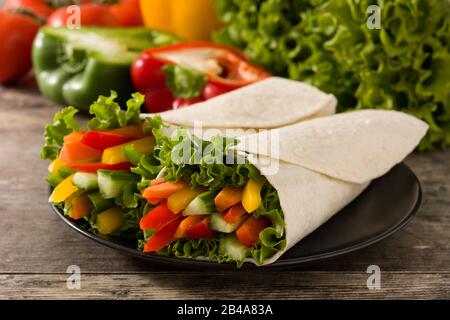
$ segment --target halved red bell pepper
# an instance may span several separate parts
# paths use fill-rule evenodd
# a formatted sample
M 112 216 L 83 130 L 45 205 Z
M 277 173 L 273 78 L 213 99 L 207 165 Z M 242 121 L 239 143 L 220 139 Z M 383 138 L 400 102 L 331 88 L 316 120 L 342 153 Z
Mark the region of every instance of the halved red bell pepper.
M 152 230 L 160 230 L 173 221 L 181 217 L 181 213 L 179 214 L 175 214 L 167 207 L 167 203 L 164 202 L 154 208 L 143 217 L 140 221 L 140 228 L 143 230 L 151 229 Z
M 259 235 L 261 231 L 270 226 L 271 226 L 271 222 L 268 218 L 264 217 L 260 217 L 258 218 L 252 215 L 236 230 L 236 235 L 240 242 L 246 246 L 251 247 L 256 244 L 259 240 Z
M 209 228 L 210 216 L 200 215 L 193 215 L 187 217 L 182 220 L 175 234 L 175 238 L 179 239 L 182 238 L 191 238 L 195 239 L 204 238 L 211 238 L 215 236 L 215 232 Z
M 155 252 L 160 250 L 175 240 L 175 234 L 178 227 L 181 222 L 181 218 L 177 218 L 177 219 L 173 221 L 168 224 L 162 229 L 153 234 L 144 246 L 144 252 Z
M 121 135 L 114 133 L 104 131 L 90 130 L 82 137 L 81 142 L 95 149 L 102 151 L 110 147 L 126 143 L 133 140 L 134 138 L 127 136 Z
M 198 97 L 202 101 L 261 80 L 271 76 L 259 66 L 251 64 L 241 52 L 233 48 L 206 42 L 197 42 L 182 42 L 162 47 L 147 49 L 134 62 L 131 69 L 131 75 L 135 88 L 146 95 L 146 106 L 149 112 L 158 112 L 173 109 L 173 103 L 177 97 L 170 97 L 167 91 L 163 67 L 168 64 L 175 64 L 181 67 L 195 70 L 206 75 L 208 79 L 202 94 Z M 176 105 L 180 105 L 179 99 Z
M 124 162 L 110 165 L 111 164 L 105 164 L 98 162 L 71 162 L 73 163 L 69 163 L 66 165 L 78 171 L 82 172 L 95 173 L 99 170 L 112 170 L 110 171 L 118 170 L 116 171 L 124 170 L 128 171 L 132 166 L 132 163 L 128 162 Z

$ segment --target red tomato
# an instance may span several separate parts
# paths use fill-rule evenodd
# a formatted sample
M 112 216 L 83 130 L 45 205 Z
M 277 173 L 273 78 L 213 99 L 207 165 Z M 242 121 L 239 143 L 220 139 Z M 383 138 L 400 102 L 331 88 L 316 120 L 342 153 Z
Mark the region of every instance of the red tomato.
M 29 10 L 39 18 L 45 20 L 55 9 L 46 2 L 46 0 L 6 0 L 2 10 L 7 11 L 14 11 L 24 9 Z
M 143 217 L 140 221 L 140 228 L 143 230 L 151 229 L 154 230 L 161 230 L 167 225 L 182 216 L 180 212 L 180 214 L 175 214 L 167 207 L 167 203 L 163 202 L 158 206 L 154 208 Z
M 81 142 L 89 146 L 98 150 L 104 150 L 107 148 L 115 146 L 126 143 L 133 140 L 134 138 L 104 131 L 90 130 L 82 137 Z
M 208 82 L 205 86 L 203 90 L 202 96 L 207 100 L 212 98 L 216 96 L 218 96 L 233 90 L 233 88 L 226 87 L 226 86 L 210 82 Z
M 160 250 L 175 240 L 174 236 L 177 229 L 182 219 L 176 219 L 167 225 L 162 229 L 153 234 L 146 244 L 144 246 L 144 252 L 151 252 Z
M 248 247 L 252 247 L 253 245 L 259 241 L 259 236 L 260 232 L 271 225 L 271 221 L 267 218 L 263 217 L 258 218 L 254 216 L 250 216 L 236 231 L 236 235 L 239 240 L 243 244 Z
M 200 102 L 204 101 L 204 98 L 202 97 L 199 97 L 188 100 L 186 100 L 182 98 L 176 98 L 173 102 L 172 108 L 176 110 L 176 109 L 180 109 L 197 103 Z
M 166 88 L 161 88 L 157 89 L 152 89 L 146 92 L 144 90 L 145 98 L 145 106 L 148 112 L 153 113 L 161 112 L 171 110 L 173 104 L 174 98 L 170 90 Z
M 71 162 L 73 163 L 69 163 L 66 165 L 78 171 L 82 172 L 95 173 L 99 170 L 108 170 L 115 171 L 124 170 L 128 171 L 132 166 L 133 165 L 129 162 L 125 162 L 109 165 L 111 164 L 105 164 L 97 162 Z
M 175 238 L 179 239 L 182 238 L 192 238 L 196 239 L 203 238 L 211 238 L 215 236 L 215 232 L 209 228 L 210 216 L 200 215 L 192 215 L 194 216 L 189 216 L 183 219 L 180 224 L 175 234 Z
M 33 40 L 39 28 L 39 25 L 37 21 L 31 17 L 19 14 L 12 14 L 0 12 L 0 84 L 5 84 L 14 82 L 18 80 L 23 76 L 28 73 L 31 67 L 31 50 Z
M 143 24 L 140 8 L 139 0 L 123 0 L 110 6 L 110 12 L 114 15 L 120 26 L 142 26 Z
M 83 26 L 119 26 L 118 22 L 115 16 L 109 11 L 109 6 L 97 4 L 87 3 L 78 5 L 80 9 L 80 24 Z M 56 27 L 66 26 L 66 24 L 76 20 L 72 18 L 75 13 L 67 9 L 70 7 L 64 7 L 58 9 L 49 16 L 47 20 L 47 24 L 51 26 Z

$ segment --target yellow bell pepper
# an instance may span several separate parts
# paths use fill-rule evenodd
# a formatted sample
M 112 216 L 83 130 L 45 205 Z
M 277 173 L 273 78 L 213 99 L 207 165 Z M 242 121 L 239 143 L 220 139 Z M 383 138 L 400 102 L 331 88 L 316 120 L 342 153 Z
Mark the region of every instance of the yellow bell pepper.
M 249 213 L 254 211 L 260 206 L 261 202 L 261 191 L 263 184 L 263 182 L 259 182 L 252 179 L 249 179 L 249 180 L 245 186 L 243 191 L 242 200 L 242 205 L 247 212 Z
M 102 212 L 97 215 L 96 222 L 96 227 L 99 232 L 106 235 L 111 233 L 124 224 L 125 220 L 122 212 L 119 207 L 115 207 Z
M 152 152 L 155 145 L 155 139 L 152 135 L 151 136 L 136 140 L 120 145 L 108 148 L 103 151 L 102 159 L 102 163 L 107 164 L 115 164 L 128 161 L 126 157 L 122 154 L 122 148 L 127 145 L 134 145 L 135 150 L 140 153 L 145 154 L 149 154 Z
M 63 162 L 58 158 L 57 158 L 51 162 L 48 167 L 48 171 L 51 173 L 56 172 L 60 169 L 65 166 L 65 163 Z
M 73 194 L 79 190 L 77 187 L 72 184 L 72 179 L 74 175 L 75 174 L 73 174 L 68 177 L 59 183 L 54 189 L 49 199 L 49 202 L 56 203 L 58 203 L 63 202 Z
M 216 13 L 213 0 L 140 0 L 141 10 L 144 22 L 147 27 L 164 31 L 171 32 L 186 40 L 209 40 L 212 32 L 222 25 Z
M 191 189 L 188 187 L 179 191 L 168 197 L 167 204 L 169 209 L 174 213 L 178 213 L 185 209 L 188 205 L 196 196 L 205 191 L 204 189 Z

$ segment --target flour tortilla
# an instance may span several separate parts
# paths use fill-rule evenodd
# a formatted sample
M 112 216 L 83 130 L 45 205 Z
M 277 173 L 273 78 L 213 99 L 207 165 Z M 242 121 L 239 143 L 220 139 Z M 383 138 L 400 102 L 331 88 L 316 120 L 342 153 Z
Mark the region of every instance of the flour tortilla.
M 402 161 L 417 145 L 427 130 L 427 125 L 418 119 L 398 112 L 376 110 L 347 113 L 314 120 L 278 129 L 281 143 L 279 157 L 269 158 L 264 152 L 259 153 L 254 144 L 247 147 L 243 144 L 239 145 L 239 150 L 246 152 L 249 160 L 263 173 L 267 171 L 268 163 L 279 165 L 276 172 L 264 174 L 278 193 L 281 207 L 284 213 L 287 245 L 285 249 L 265 261 L 264 264 L 273 263 L 286 251 L 316 229 L 353 200 L 369 185 L 372 180 L 386 173 L 396 164 Z M 246 137 L 257 141 L 268 136 L 269 132 L 263 132 L 251 137 Z M 252 258 L 246 261 L 256 263 Z
M 181 109 L 164 112 L 159 114 L 165 123 L 191 128 L 195 127 L 196 123 L 201 123 L 203 128 L 258 129 L 276 128 L 313 118 L 328 115 L 335 113 L 337 101 L 333 95 L 327 94 L 308 84 L 283 78 L 271 77 L 253 84 L 216 97 L 188 108 Z M 142 119 L 155 114 L 141 114 Z
M 275 158 L 321 173 L 340 180 L 360 184 L 371 180 L 384 174 L 396 164 L 402 161 L 415 148 L 427 131 L 428 127 L 426 123 L 412 116 L 397 111 L 375 110 L 365 110 L 339 114 L 307 121 L 278 129 L 279 140 L 279 151 Z M 238 150 L 260 155 L 271 156 L 268 148 L 261 148 L 261 141 L 270 141 L 269 136 L 275 132 L 270 130 L 242 137 L 241 142 L 238 146 Z
M 362 184 L 358 184 L 341 181 L 307 169 L 300 166 L 281 161 L 279 164 L 279 169 L 276 174 L 265 176 L 271 184 L 277 190 L 284 216 L 286 241 L 286 248 L 278 252 L 273 256 L 265 260 L 263 264 L 269 264 L 275 262 L 284 253 L 293 246 L 328 220 L 358 196 L 369 184 L 368 182 Z M 259 165 L 260 161 L 255 161 L 255 166 L 262 170 L 263 168 Z M 271 160 L 260 155 L 260 157 L 265 161 Z M 256 263 L 252 258 L 246 261 Z

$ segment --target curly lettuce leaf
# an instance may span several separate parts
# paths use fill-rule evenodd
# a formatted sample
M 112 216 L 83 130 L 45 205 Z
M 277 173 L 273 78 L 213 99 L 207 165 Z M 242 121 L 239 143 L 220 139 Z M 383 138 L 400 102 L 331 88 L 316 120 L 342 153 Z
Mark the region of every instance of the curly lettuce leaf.
M 274 74 L 306 82 L 335 95 L 339 102 L 338 111 L 372 108 L 393 109 L 409 113 L 425 121 L 430 125 L 430 129 L 418 148 L 422 150 L 450 144 L 450 50 L 450 2 L 446 0 L 360 0 L 215 0 L 217 9 L 226 26 L 213 35 L 215 42 L 234 45 L 244 50 L 252 61 L 262 65 Z M 371 29 L 366 26 L 370 14 L 366 11 L 371 4 L 380 7 L 381 29 Z
M 53 160 L 57 158 L 64 142 L 64 137 L 69 134 L 79 129 L 79 126 L 77 122 L 74 118 L 75 114 L 79 111 L 73 107 L 67 107 L 55 114 L 52 123 L 46 126 L 44 135 L 45 143 L 42 149 L 40 154 L 42 159 Z
M 104 130 L 118 128 L 140 123 L 139 114 L 140 116 L 140 108 L 144 101 L 144 96 L 139 93 L 133 93 L 131 98 L 126 102 L 127 110 L 122 110 L 119 104 L 115 100 L 117 97 L 117 92 L 112 90 L 110 97 L 103 96 L 99 96 L 97 100 L 90 106 L 89 113 L 95 116 L 88 122 L 89 129 Z
M 93 233 L 98 234 L 95 227 L 96 217 L 99 213 L 116 206 L 120 206 L 124 214 L 125 222 L 120 228 L 110 235 L 99 235 L 134 247 L 137 240 L 143 235 L 139 227 L 139 222 L 142 215 L 142 209 L 146 202 L 141 196 L 137 187 L 140 177 L 133 173 L 127 172 L 111 171 L 111 175 L 120 175 L 121 179 L 128 182 L 124 185 L 120 194 L 114 199 L 104 199 L 99 192 L 92 192 L 87 194 L 93 206 L 91 214 L 83 219 L 77 220 L 77 224 L 83 229 Z M 140 110 L 144 97 L 138 93 L 133 94 L 126 104 L 126 110 L 121 110 L 119 105 L 114 101 L 118 96 L 113 90 L 110 97 L 101 96 L 91 107 L 91 113 L 95 115 L 89 122 L 89 129 L 112 129 L 140 123 Z M 41 152 L 42 158 L 52 160 L 57 157 L 64 142 L 64 137 L 74 131 L 79 129 L 79 124 L 73 119 L 78 110 L 72 107 L 66 107 L 56 114 L 52 123 L 47 126 L 45 132 L 45 145 Z M 60 182 L 76 171 L 64 165 L 57 171 L 52 172 L 46 177 L 47 181 L 52 187 L 56 187 Z M 128 156 L 137 164 L 143 155 L 135 150 L 133 145 L 124 149 L 124 153 Z M 63 203 L 56 204 L 59 209 L 67 211 L 71 205 L 69 201 L 67 206 Z M 156 119 L 153 126 L 158 126 Z
M 157 161 L 152 164 L 148 163 L 141 163 L 140 165 L 153 173 L 158 172 L 164 167 L 166 171 L 165 179 L 169 181 L 175 181 L 182 178 L 193 187 L 206 186 L 214 191 L 222 188 L 226 185 L 242 186 L 247 182 L 249 177 L 256 180 L 261 180 L 262 176 L 256 168 L 250 164 L 243 157 L 239 161 L 235 160 L 240 157 L 230 148 L 238 143 L 238 139 L 219 136 L 212 137 L 211 141 L 206 141 L 191 135 L 185 129 L 179 129 L 173 137 L 170 137 L 165 134 L 163 127 L 159 127 L 152 130 L 157 142 L 154 153 L 152 157 Z
M 260 233 L 260 243 L 254 248 L 248 250 L 247 257 L 253 257 L 258 264 L 262 264 L 268 257 L 285 248 L 286 244 L 284 233 L 285 228 L 284 219 L 277 192 L 261 174 L 258 169 L 242 157 L 237 161 L 239 157 L 232 147 L 238 143 L 238 139 L 219 136 L 214 137 L 208 142 L 190 134 L 184 129 L 178 129 L 175 135 L 168 137 L 156 116 L 156 119 L 147 119 L 149 124 L 156 122 L 151 128 L 157 142 L 154 155 L 141 158 L 139 164 L 133 171 L 143 177 L 141 187 L 148 186 L 148 180 L 154 178 L 164 167 L 166 180 L 173 181 L 183 179 L 192 187 L 204 186 L 213 191 L 221 190 L 225 185 L 243 186 L 251 179 L 265 182 L 262 191 L 262 202 L 260 206 L 255 212 L 254 216 L 265 216 L 272 221 L 272 226 L 265 229 Z M 158 252 L 161 255 L 172 255 L 182 258 L 195 258 L 201 256 L 220 263 L 227 262 L 234 262 L 240 268 L 244 261 L 234 259 L 223 252 L 220 248 L 221 239 L 219 237 L 212 239 L 182 239 L 175 241 Z M 140 239 L 138 248 L 142 249 L 146 239 Z M 227 161 L 231 156 L 235 161 Z
M 174 97 L 179 97 L 185 99 L 190 99 L 195 98 L 200 96 L 205 86 L 207 81 L 207 76 L 195 70 L 191 69 L 184 68 L 177 65 L 168 64 L 163 67 L 163 71 L 165 76 L 165 82 L 167 86 L 171 91 Z
M 51 187 L 55 187 L 66 178 L 70 176 L 71 174 L 75 172 L 75 170 L 67 166 L 63 166 L 57 171 L 55 171 L 51 173 L 46 177 L 46 181 L 48 182 Z

